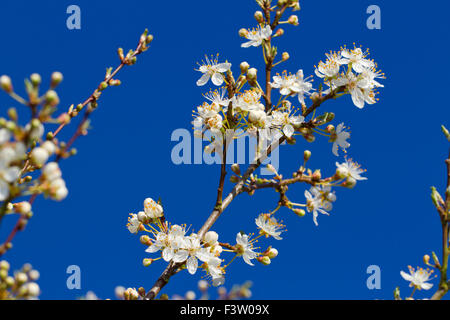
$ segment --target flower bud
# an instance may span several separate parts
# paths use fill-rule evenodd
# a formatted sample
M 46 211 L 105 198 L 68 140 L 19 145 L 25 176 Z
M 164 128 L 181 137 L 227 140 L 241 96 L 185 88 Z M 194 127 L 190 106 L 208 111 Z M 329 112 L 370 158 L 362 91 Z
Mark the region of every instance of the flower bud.
M 0 261 L 0 270 L 4 270 L 8 271 L 10 269 L 10 265 L 9 262 L 5 261 L 7 260 L 4 260 Z
M 51 155 L 55 153 L 56 149 L 56 147 L 54 143 L 50 141 L 45 141 L 42 145 L 41 147 L 47 151 L 49 155 Z
M 309 134 L 304 135 L 304 139 L 305 138 L 307 142 L 311 143 L 315 141 L 315 139 L 316 139 L 314 135 L 309 133 Z
M 30 270 L 28 276 L 29 274 L 29 278 L 31 281 L 35 281 L 39 279 L 40 275 L 39 271 L 35 270 Z
M 289 59 L 290 57 L 289 53 L 287 52 L 283 52 L 282 55 L 282 61 L 285 61 Z
M 185 296 L 186 300 L 195 300 L 196 296 L 195 292 L 193 291 L 190 291 L 186 292 Z
M 240 175 L 241 173 L 239 164 L 235 163 L 236 164 L 231 165 L 231 169 L 235 174 Z
M 142 211 L 140 211 L 139 213 L 138 211 L 137 217 L 139 221 L 143 223 L 147 222 L 148 218 L 146 213 Z
M 425 255 L 424 254 L 423 259 L 424 264 L 428 265 L 430 260 L 430 256 L 429 255 Z
M 140 238 L 141 245 L 142 244 L 147 245 L 151 245 L 151 240 L 149 236 L 147 235 L 142 235 Z
M 42 165 L 47 161 L 49 157 L 49 154 L 44 148 L 40 147 L 36 147 L 31 153 L 31 159 L 34 164 L 38 165 Z
M 273 259 L 278 256 L 278 250 L 274 248 L 271 248 L 268 253 L 267 256 L 271 259 Z
M 32 297 L 36 297 L 40 294 L 40 290 L 39 285 L 33 282 L 29 282 L 31 283 L 27 283 L 26 286 L 27 295 Z
M 15 279 L 17 284 L 20 285 L 21 285 L 27 282 L 28 280 L 28 278 L 26 274 L 22 272 L 18 272 L 17 274 L 16 272 Z
M 38 87 L 41 83 L 41 76 L 39 74 L 35 73 L 33 73 L 30 77 L 31 83 L 34 85 L 32 86 Z
M 271 259 L 267 256 L 261 256 L 263 257 L 259 257 L 257 258 L 259 262 L 260 262 L 264 265 L 270 265 L 271 261 Z
M 292 210 L 296 215 L 300 217 L 304 217 L 306 213 L 305 210 L 296 208 Z
M 307 150 L 305 150 L 304 153 L 304 162 L 306 162 L 310 159 L 311 155 L 311 151 Z
M 239 31 L 239 36 L 242 37 L 246 37 L 248 34 L 249 33 L 247 29 L 243 28 L 242 27 Z
M 14 205 L 14 208 L 17 213 L 24 214 L 28 214 L 31 210 L 31 205 L 29 202 L 25 201 L 18 203 Z
M 257 76 L 257 69 L 255 68 L 250 68 L 249 70 L 248 68 L 247 75 L 247 79 L 250 81 L 252 81 L 256 80 Z
M 267 166 L 267 170 L 268 170 L 274 174 L 277 175 L 278 173 L 274 166 L 272 164 L 268 164 Z
M 10 77 L 6 75 L 2 75 L 0 78 L 0 86 L 4 91 L 8 93 L 12 93 L 13 92 L 13 88 Z
M 203 292 L 207 290 L 209 286 L 208 282 L 204 280 L 200 280 L 198 283 L 198 289 Z
M 57 72 L 53 72 L 51 76 L 51 87 L 53 88 L 55 87 L 61 83 L 63 79 L 63 76 L 61 72 L 55 71 Z
M 3 281 L 8 277 L 8 272 L 7 270 L 1 269 L 0 272 L 0 280 Z
M 322 170 L 318 169 L 317 170 L 316 169 L 312 175 L 311 179 L 314 181 L 320 181 L 321 177 L 321 171 Z
M 274 36 L 275 37 L 282 36 L 284 34 L 284 30 L 281 28 L 279 28 L 276 32 Z
M 45 98 L 47 103 L 51 106 L 57 106 L 55 105 L 59 104 L 59 98 L 57 94 L 54 90 L 50 90 L 46 93 Z
M 216 232 L 212 231 L 208 231 L 205 235 L 204 237 L 204 241 L 211 246 L 215 244 L 218 240 L 218 234 Z
M 292 25 L 298 26 L 299 24 L 298 20 L 298 16 L 296 15 L 291 15 L 288 19 L 288 23 Z
M 129 288 L 126 290 L 125 291 L 124 296 L 125 300 L 138 300 L 139 297 L 139 293 L 135 290 L 137 289 Z
M 242 74 L 246 74 L 249 68 L 250 67 L 248 63 L 244 61 L 244 63 L 243 61 L 240 65 L 240 69 Z
M 153 41 L 154 37 L 151 33 L 150 35 L 147 36 L 145 40 L 145 41 L 147 45 L 151 43 Z
M 146 267 L 150 266 L 153 262 L 153 259 L 149 258 L 144 258 L 143 261 L 143 266 Z
M 263 13 L 260 11 L 256 11 L 254 15 L 254 19 L 255 18 L 257 22 L 262 23 L 264 20 Z

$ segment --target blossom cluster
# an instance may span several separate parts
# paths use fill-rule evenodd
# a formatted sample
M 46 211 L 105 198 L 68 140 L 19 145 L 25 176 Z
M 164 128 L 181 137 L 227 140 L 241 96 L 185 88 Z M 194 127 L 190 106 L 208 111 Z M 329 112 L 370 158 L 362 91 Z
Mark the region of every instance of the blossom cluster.
M 161 257 L 143 259 L 143 266 L 149 266 L 155 261 L 162 259 L 167 262 L 171 262 L 183 265 L 190 274 L 194 275 L 199 268 L 204 269 L 214 286 L 222 285 L 225 280 L 226 267 L 230 264 L 224 265 L 221 256 L 224 251 L 234 253 L 236 257 L 241 257 L 248 265 L 254 266 L 252 260 L 256 259 L 263 264 L 270 264 L 270 260 L 278 256 L 278 251 L 271 247 L 261 253 L 255 252 L 254 245 L 259 237 L 272 237 L 281 241 L 280 235 L 284 230 L 284 226 L 268 214 L 262 214 L 255 219 L 255 223 L 259 231 L 259 235 L 252 240 L 249 235 L 239 232 L 236 236 L 236 245 L 219 243 L 219 235 L 213 231 L 207 231 L 202 239 L 194 232 L 188 233 L 188 228 L 184 225 L 171 224 L 165 221 L 162 205 L 148 197 L 144 202 L 144 210 L 137 214 L 131 213 L 128 219 L 127 227 L 130 233 L 136 234 L 141 231 L 146 232 L 140 239 L 141 243 L 147 246 L 145 252 L 153 254 L 159 252 Z
M 0 300 L 32 299 L 36 299 L 40 293 L 39 285 L 34 281 L 38 280 L 40 275 L 38 271 L 33 269 L 30 264 L 25 264 L 21 270 L 17 271 L 12 275 L 9 274 L 10 268 L 10 264 L 5 260 L 0 261 Z

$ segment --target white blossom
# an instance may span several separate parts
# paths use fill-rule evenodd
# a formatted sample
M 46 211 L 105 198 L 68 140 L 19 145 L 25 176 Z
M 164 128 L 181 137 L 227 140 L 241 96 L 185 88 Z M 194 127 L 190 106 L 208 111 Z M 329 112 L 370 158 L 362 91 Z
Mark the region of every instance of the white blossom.
M 350 134 L 347 130 L 346 132 L 345 129 L 344 123 L 342 123 L 337 126 L 335 133 L 333 133 L 331 137 L 331 141 L 333 142 L 332 151 L 335 156 L 339 156 L 338 152 L 339 146 L 345 153 L 346 149 L 346 148 L 350 147 L 350 142 L 349 144 L 346 140 L 350 138 Z
M 241 47 L 246 48 L 252 46 L 256 47 L 261 45 L 264 40 L 268 40 L 272 34 L 272 32 L 271 27 L 268 25 L 263 28 L 259 27 L 256 29 L 250 30 L 245 34 L 245 38 L 250 40 L 246 42 L 241 44 Z
M 337 173 L 340 178 L 346 178 L 350 177 L 356 180 L 356 181 L 361 180 L 367 180 L 366 176 L 365 178 L 360 175 L 366 171 L 363 169 L 361 169 L 360 165 L 355 162 L 352 161 L 352 159 L 346 159 L 344 163 L 340 164 L 336 162 L 337 169 Z
M 206 56 L 205 57 L 206 62 L 202 61 L 202 63 L 197 71 L 203 73 L 202 77 L 196 82 L 197 86 L 203 86 L 211 79 L 214 85 L 219 86 L 223 85 L 224 79 L 223 73 L 229 71 L 231 67 L 231 64 L 226 62 L 224 63 L 218 63 L 218 58 L 211 57 L 211 59 Z
M 320 193 L 317 192 L 317 189 L 312 188 L 310 191 L 306 190 L 304 194 L 307 201 L 306 207 L 308 212 L 312 212 L 313 214 L 313 220 L 316 226 L 318 225 L 317 219 L 318 215 L 318 213 L 321 213 L 325 215 L 329 215 L 328 210 L 331 210 L 331 203 L 328 201 L 324 201 Z
M 144 211 L 148 218 L 151 219 L 155 219 L 159 218 L 163 216 L 163 210 L 162 206 L 150 198 L 148 198 L 144 200 Z
M 129 231 L 129 232 L 134 234 L 138 233 L 140 225 L 141 224 L 136 214 L 130 214 L 130 218 L 129 216 L 128 221 L 127 227 Z
M 255 219 L 255 223 L 260 230 L 260 233 L 266 236 L 267 237 L 271 236 L 277 240 L 281 240 L 280 234 L 283 232 L 283 228 L 284 226 L 279 223 L 275 218 L 267 214 L 261 214 Z
M 405 280 L 410 282 L 410 287 L 414 287 L 420 290 L 422 289 L 427 290 L 429 290 L 433 285 L 434 284 L 428 282 L 432 273 L 432 271 L 428 270 L 424 270 L 423 268 L 419 268 L 416 270 L 410 266 L 408 266 L 409 270 L 409 274 L 403 271 L 400 272 L 401 275 Z
M 253 245 L 250 241 L 249 243 L 249 239 L 248 235 L 243 234 L 239 232 L 236 237 L 236 246 L 238 251 L 237 255 L 242 257 L 246 263 L 252 266 L 254 265 L 251 261 L 251 260 L 256 258 L 258 254 L 253 251 Z
M 356 72 L 359 73 L 363 72 L 365 69 L 370 68 L 374 66 L 374 62 L 370 60 L 366 59 L 368 53 L 361 50 L 361 48 L 354 48 L 353 50 L 349 50 L 345 48 L 344 47 L 341 51 L 342 58 L 341 60 L 342 64 L 351 64 L 352 69 Z

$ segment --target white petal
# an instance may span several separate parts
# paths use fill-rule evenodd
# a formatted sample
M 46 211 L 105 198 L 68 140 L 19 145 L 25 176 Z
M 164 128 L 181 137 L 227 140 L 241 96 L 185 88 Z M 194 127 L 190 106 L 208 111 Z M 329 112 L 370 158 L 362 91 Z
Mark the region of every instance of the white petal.
M 197 86 L 202 86 L 204 85 L 209 81 L 210 77 L 209 73 L 205 73 L 197 82 Z
M 173 259 L 173 261 L 176 263 L 184 262 L 188 258 L 188 254 L 189 255 L 187 250 L 179 250 L 174 254 Z
M 223 83 L 224 79 L 222 74 L 217 72 L 213 74 L 212 79 L 213 84 L 217 86 L 221 86 Z
M 191 256 L 188 260 L 186 266 L 188 270 L 189 273 L 193 275 L 194 274 L 195 274 L 198 267 L 198 262 L 197 258 Z
M 7 199 L 9 195 L 9 186 L 4 180 L 0 180 L 0 201 L 3 201 Z

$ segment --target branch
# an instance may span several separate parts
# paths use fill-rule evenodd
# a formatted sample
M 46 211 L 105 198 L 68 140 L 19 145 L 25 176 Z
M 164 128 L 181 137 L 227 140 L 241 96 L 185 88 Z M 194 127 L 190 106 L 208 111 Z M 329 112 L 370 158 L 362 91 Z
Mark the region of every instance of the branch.
M 76 116 L 86 105 L 94 103 L 96 104 L 104 88 L 104 83 L 108 84 L 125 65 L 131 65 L 130 61 L 131 61 L 137 56 L 148 49 L 147 45 L 151 42 L 150 38 L 143 37 L 141 36 L 139 43 L 133 53 L 123 58 L 121 56 L 121 64 L 100 83 L 96 90 L 81 104 L 77 108 L 76 113 L 73 112 L 72 108 L 69 109 L 68 115 L 72 117 Z M 64 154 L 83 133 L 83 129 L 91 114 L 95 109 L 90 105 L 85 112 L 82 120 L 77 127 L 77 128 L 61 153 L 57 155 L 55 162 L 59 162 Z M 5 253 L 8 246 L 19 231 L 23 230 L 26 224 L 26 219 L 24 215 L 21 215 L 5 241 L 0 247 L 0 257 Z M 53 140 L 69 122 L 65 120 L 52 134 Z M 32 205 L 39 194 L 33 194 L 30 198 L 28 202 Z M 7 202 L 10 202 L 14 199 L 12 199 Z
M 450 283 L 447 279 L 447 275 L 449 255 L 449 224 L 448 217 L 450 209 L 450 192 L 447 191 L 450 190 L 450 152 L 447 160 L 446 158 L 447 174 L 447 178 L 446 199 L 445 203 L 444 208 L 438 206 L 438 211 L 440 215 L 442 228 L 442 264 L 439 268 L 440 272 L 440 278 L 439 287 L 436 293 L 432 296 L 431 300 L 439 300 L 443 298 L 447 293 L 449 289 Z M 439 210 L 440 207 L 443 210 Z

